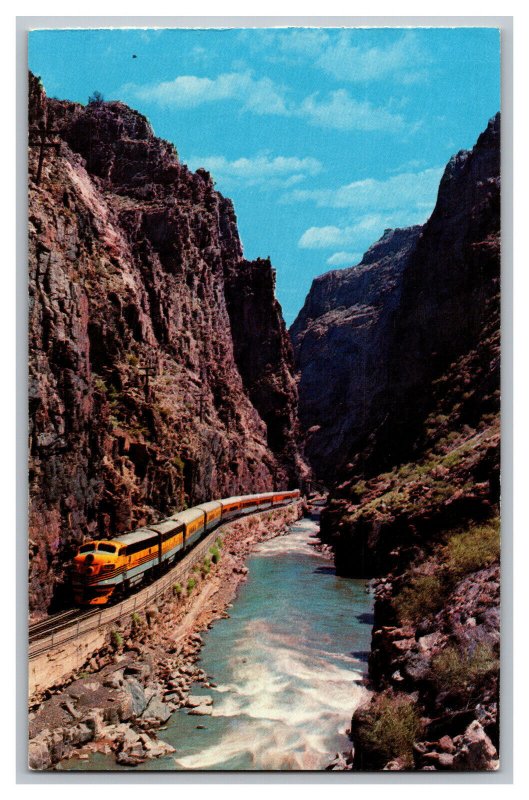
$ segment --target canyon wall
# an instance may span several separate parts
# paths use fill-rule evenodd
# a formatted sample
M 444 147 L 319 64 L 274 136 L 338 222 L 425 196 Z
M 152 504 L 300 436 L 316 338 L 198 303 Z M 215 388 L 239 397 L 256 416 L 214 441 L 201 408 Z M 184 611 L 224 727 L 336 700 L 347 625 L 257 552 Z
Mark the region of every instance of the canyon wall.
M 30 75 L 29 108 L 29 292 L 30 609 L 38 614 L 49 608 L 64 577 L 64 565 L 84 536 L 110 536 L 209 498 L 297 485 L 307 471 L 297 444 L 297 391 L 292 372 L 292 351 L 274 290 L 274 273 L 270 262 L 244 260 L 233 205 L 215 190 L 211 177 L 203 169 L 193 173 L 180 162 L 173 145 L 155 137 L 146 118 L 119 102 L 92 102 L 86 105 L 48 99 L 38 79 Z M 45 149 L 41 182 L 37 186 L 39 126 L 48 126 L 60 147 Z
M 432 217 L 414 235 L 407 252 L 398 247 L 379 263 L 366 264 L 371 252 L 405 232 L 387 232 L 357 267 L 316 279 L 302 314 L 292 329 L 297 364 L 300 369 L 301 419 L 311 439 L 323 443 L 323 463 L 310 443 L 308 450 L 313 466 L 332 488 L 321 521 L 321 537 L 333 547 L 338 574 L 376 578 L 374 623 L 369 670 L 374 699 L 352 717 L 353 769 L 489 770 L 498 768 L 499 729 L 500 551 L 499 503 L 500 493 L 500 114 L 492 119 L 472 150 L 460 152 L 447 164 Z M 315 390 L 316 371 L 324 358 L 332 364 L 324 386 Z M 333 475 L 331 441 L 333 430 L 344 430 Z M 338 759 L 334 768 L 351 769 L 351 759 Z
M 306 439 L 306 452 L 316 475 L 330 483 L 355 450 L 359 449 L 383 418 L 386 411 L 390 368 L 390 349 L 393 341 L 395 316 L 399 308 L 404 272 L 421 232 L 420 225 L 406 229 L 388 230 L 366 253 L 359 265 L 347 269 L 331 271 L 315 279 L 303 307 L 290 330 L 299 377 L 300 419 Z

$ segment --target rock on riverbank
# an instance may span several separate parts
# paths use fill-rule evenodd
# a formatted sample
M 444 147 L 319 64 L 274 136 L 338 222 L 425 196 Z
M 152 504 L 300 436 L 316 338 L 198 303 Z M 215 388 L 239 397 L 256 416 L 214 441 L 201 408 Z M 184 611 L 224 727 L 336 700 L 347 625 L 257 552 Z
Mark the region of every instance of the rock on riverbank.
M 302 515 L 299 504 L 267 512 L 234 522 L 219 531 L 222 543 L 219 562 L 196 574 L 196 586 L 188 591 L 175 591 L 175 596 L 125 621 L 113 632 L 111 643 L 92 656 L 83 669 L 64 683 L 30 700 L 29 767 L 38 770 L 52 769 L 59 761 L 75 756 L 84 759 L 94 752 L 112 753 L 120 764 L 131 767 L 150 759 L 175 752 L 158 734 L 173 712 L 180 708 L 187 708 L 190 714 L 199 716 L 212 714 L 211 698 L 200 696 L 198 705 L 189 691 L 196 682 L 206 687 L 215 685 L 197 664 L 203 642 L 200 633 L 226 614 L 226 608 L 234 598 L 239 584 L 246 579 L 245 559 L 257 543 L 285 533 L 289 525 Z

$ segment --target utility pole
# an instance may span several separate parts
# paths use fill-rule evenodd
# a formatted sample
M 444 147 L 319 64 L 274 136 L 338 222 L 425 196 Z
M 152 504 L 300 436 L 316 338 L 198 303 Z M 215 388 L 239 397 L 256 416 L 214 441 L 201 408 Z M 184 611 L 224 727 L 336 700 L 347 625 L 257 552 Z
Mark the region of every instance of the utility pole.
M 156 375 L 156 366 L 151 363 L 146 363 L 138 367 L 138 370 L 143 371 L 145 378 L 144 383 L 144 387 L 145 397 L 147 398 L 149 394 L 149 375 Z
M 36 177 L 35 182 L 37 186 L 40 185 L 44 160 L 45 150 L 49 148 L 55 148 L 57 156 L 60 154 L 61 141 L 48 141 L 50 137 L 59 135 L 59 131 L 49 128 L 42 120 L 37 128 L 32 128 L 29 132 L 30 136 L 29 147 L 39 147 L 39 157 Z

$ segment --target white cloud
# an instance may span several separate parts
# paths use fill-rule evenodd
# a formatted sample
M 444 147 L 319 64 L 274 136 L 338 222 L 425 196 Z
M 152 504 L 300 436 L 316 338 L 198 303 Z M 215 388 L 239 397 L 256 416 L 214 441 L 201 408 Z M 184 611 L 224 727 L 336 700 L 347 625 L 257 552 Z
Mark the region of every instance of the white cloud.
M 368 37 L 354 30 L 329 31 L 321 28 L 294 28 L 287 30 L 260 30 L 257 36 L 251 32 L 241 32 L 241 41 L 254 52 L 262 56 L 270 63 L 307 64 L 320 69 L 338 80 L 355 83 L 364 83 L 383 80 L 407 85 L 425 80 L 428 75 L 428 69 L 433 60 L 430 52 L 421 44 L 419 35 L 414 31 L 391 32 L 370 30 Z M 364 43 L 367 37 L 369 44 Z
M 411 208 L 421 209 L 432 209 L 436 198 L 440 179 L 443 173 L 443 167 L 433 167 L 417 172 L 406 172 L 381 180 L 370 178 L 353 182 L 333 189 L 295 189 L 283 198 L 283 202 L 313 201 L 318 207 L 347 208 L 358 210 L 375 209 L 382 211 L 401 208 L 407 205 Z
M 151 85 L 142 85 L 128 84 L 123 87 L 123 93 L 143 101 L 153 102 L 164 108 L 194 108 L 205 103 L 227 100 L 241 100 L 245 108 L 259 114 L 288 114 L 285 102 L 284 91 L 278 87 L 268 78 L 255 79 L 250 72 L 233 72 L 220 74 L 214 79 L 192 75 L 177 76 L 174 80 Z
M 333 254 L 327 259 L 326 263 L 331 266 L 336 266 L 355 265 L 360 262 L 362 258 L 362 254 L 358 253 L 354 253 L 342 251 L 340 251 Z
M 324 127 L 341 130 L 359 130 L 364 131 L 387 130 L 401 130 L 404 126 L 404 120 L 402 116 L 382 107 L 376 107 L 368 101 L 362 101 L 354 99 L 344 88 L 330 92 L 329 97 L 323 98 L 317 93 L 305 98 L 297 112 L 301 116 L 307 118 L 310 123 Z
M 332 247 L 343 243 L 343 232 L 338 226 L 325 226 L 323 227 L 311 227 L 305 231 L 298 242 L 298 246 L 305 249 L 312 249 Z
M 360 130 L 365 131 L 388 130 L 394 131 L 404 129 L 404 118 L 387 107 L 378 107 L 365 100 L 357 100 L 344 89 L 338 89 L 325 96 L 315 93 L 296 103 L 289 95 L 286 87 L 279 86 L 267 77 L 255 78 L 249 70 L 221 74 L 213 78 L 190 75 L 180 75 L 172 80 L 150 85 L 125 84 L 120 91 L 124 97 L 156 104 L 163 108 L 191 109 L 207 103 L 235 100 L 239 102 L 242 109 L 260 115 L 277 115 L 303 118 L 313 125 L 339 130 Z
M 251 186 L 257 186 L 263 188 L 287 188 L 303 180 L 307 177 L 316 175 L 322 170 L 322 165 L 317 159 L 310 157 L 275 156 L 265 153 L 249 158 L 244 157 L 231 161 L 222 156 L 212 156 L 206 157 L 194 156 L 189 159 L 189 164 L 192 169 L 202 167 L 211 172 L 214 178 L 228 184 Z
M 382 236 L 383 232 L 388 228 L 403 227 L 424 222 L 427 214 L 420 214 L 414 210 L 404 208 L 385 215 L 376 213 L 365 215 L 352 223 L 336 226 L 311 227 L 302 234 L 298 243 L 299 247 L 305 249 L 324 249 L 328 248 L 353 246 L 359 249 L 364 249 Z
M 420 45 L 417 36 L 414 32 L 405 32 L 402 37 L 387 45 L 366 47 L 353 44 L 353 34 L 349 31 L 342 31 L 339 37 L 324 47 L 317 61 L 318 66 L 338 79 L 353 82 L 364 82 L 391 79 L 407 84 L 418 82 L 426 77 L 426 68 L 430 62 L 430 57 Z

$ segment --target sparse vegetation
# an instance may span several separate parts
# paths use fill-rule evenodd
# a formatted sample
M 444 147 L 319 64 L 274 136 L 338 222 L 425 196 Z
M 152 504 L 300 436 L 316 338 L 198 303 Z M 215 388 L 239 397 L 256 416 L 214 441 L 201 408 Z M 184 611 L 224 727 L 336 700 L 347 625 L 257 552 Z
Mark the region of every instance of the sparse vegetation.
M 106 395 L 107 391 L 107 386 L 104 380 L 100 377 L 96 377 L 94 380 L 93 385 L 94 383 L 94 388 L 99 392 Z
M 499 670 L 499 661 L 491 646 L 486 644 L 478 644 L 472 652 L 464 652 L 455 645 L 449 645 L 432 659 L 431 671 L 433 680 L 441 690 L 458 693 L 467 691 L 478 686 L 493 673 Z
M 182 585 L 178 582 L 177 582 L 172 586 L 173 595 L 179 598 L 181 597 L 183 590 L 183 589 Z
M 120 631 L 116 630 L 111 630 L 111 642 L 114 648 L 118 649 L 122 647 L 124 642 L 123 637 Z
M 91 105 L 99 105 L 103 103 L 104 102 L 104 98 L 103 94 L 99 91 L 95 90 L 89 97 L 88 100 L 88 104 Z
M 210 558 L 206 556 L 203 561 L 202 565 L 201 566 L 201 572 L 203 576 L 205 576 L 209 574 L 211 569 L 211 560 Z
M 211 558 L 211 559 L 214 564 L 218 564 L 220 560 L 220 551 L 218 547 L 214 545 L 210 548 Z
M 185 463 L 179 455 L 177 455 L 173 457 L 172 462 L 177 469 L 180 474 L 183 475 L 185 466 Z
M 361 746 L 380 762 L 380 766 L 384 766 L 388 761 L 397 758 L 402 758 L 406 766 L 411 767 L 413 763 L 413 744 L 417 737 L 420 726 L 419 715 L 414 703 L 406 695 L 379 695 L 372 703 L 368 710 L 363 713 L 358 738 Z
M 196 579 L 192 578 L 189 578 L 187 584 L 187 594 L 191 594 L 195 587 L 196 587 L 197 583 Z
M 446 597 L 444 583 L 438 575 L 420 575 L 413 578 L 408 586 L 403 589 L 395 596 L 393 604 L 399 620 L 404 621 L 416 622 L 437 611 L 441 608 Z
M 131 638 L 135 639 L 140 633 L 143 627 L 143 620 L 138 612 L 133 612 L 131 616 Z
M 447 571 L 456 578 L 469 573 L 486 567 L 500 559 L 500 531 L 499 518 L 495 518 L 490 523 L 472 526 L 469 530 L 456 533 L 451 536 L 443 550 L 443 560 Z
M 499 560 L 500 556 L 500 543 L 499 518 L 495 518 L 487 523 L 474 524 L 467 529 L 452 532 L 445 544 L 437 547 L 434 551 L 433 573 L 429 575 L 412 574 L 409 584 L 394 597 L 393 606 L 400 621 L 416 622 L 441 609 L 445 603 L 447 594 L 453 589 L 456 583 L 470 573 L 483 569 Z

